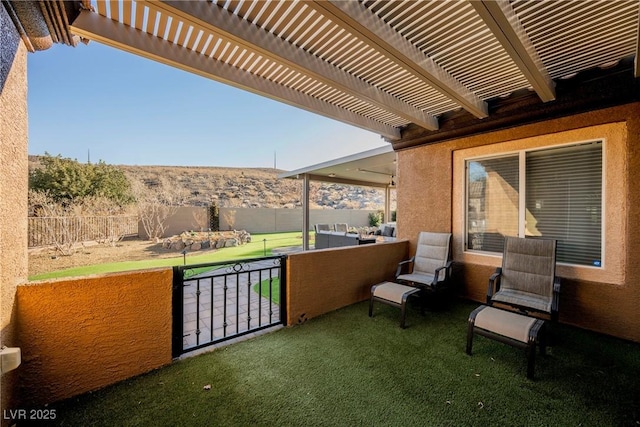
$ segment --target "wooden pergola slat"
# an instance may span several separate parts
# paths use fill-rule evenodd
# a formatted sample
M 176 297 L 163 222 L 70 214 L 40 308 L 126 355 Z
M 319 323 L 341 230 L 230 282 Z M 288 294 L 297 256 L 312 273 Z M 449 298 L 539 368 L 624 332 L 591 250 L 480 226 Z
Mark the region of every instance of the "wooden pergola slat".
M 81 37 L 98 42 L 208 78 L 312 112 L 381 134 L 385 137 L 394 140 L 400 138 L 400 130 L 395 127 L 364 117 L 334 105 L 307 96 L 297 91 L 248 73 L 238 73 L 237 68 L 186 49 L 155 36 L 148 34 L 88 11 L 82 11 L 70 27 L 73 33 Z
M 223 35 L 238 44 L 266 56 L 271 57 L 289 67 L 311 76 L 344 92 L 360 98 L 371 104 L 387 110 L 426 129 L 434 130 L 438 128 L 437 119 L 421 111 L 349 74 L 290 44 L 284 43 L 276 37 L 241 19 L 229 12 L 207 2 L 158 1 L 145 3 L 153 10 L 157 10 L 176 16 L 181 20 L 206 31 Z
M 382 52 L 389 58 L 422 79 L 426 83 L 453 100 L 465 109 L 480 118 L 488 116 L 487 105 L 472 92 L 463 86 L 447 72 L 377 17 L 366 9 L 358 2 L 328 1 L 310 2 L 304 2 L 310 7 L 314 8 L 331 20 L 350 30 L 355 36 L 359 37 Z
M 135 28 L 140 29 L 142 29 L 144 17 L 144 14 L 145 6 L 139 2 L 136 1 L 135 14 Z M 101 4 L 99 0 L 98 5 Z M 103 15 L 102 13 L 98 12 L 99 14 Z
M 640 77 L 640 62 L 638 58 L 640 55 L 640 4 L 639 2 L 638 8 L 639 8 L 637 24 L 637 28 L 636 45 L 634 63 L 634 75 L 636 78 Z
M 480 16 L 532 86 L 543 102 L 555 100 L 555 86 L 515 14 L 508 1 L 504 0 L 483 0 L 469 2 Z
M 154 48 L 165 45 L 181 49 L 188 63 L 176 66 L 233 84 L 251 91 L 313 111 L 313 106 L 320 105 L 318 113 L 380 133 L 388 139 L 417 132 L 420 127 L 423 133 L 437 132 L 440 125 L 464 109 L 478 119 L 489 118 L 487 103 L 525 89 L 535 89 L 536 97 L 546 102 L 555 99 L 555 85 L 589 69 L 607 67 L 634 56 L 633 76 L 640 78 L 640 3 L 636 0 L 587 1 L 473 0 L 448 1 L 370 0 L 197 0 L 188 1 L 150 0 L 82 0 L 87 11 L 129 29 L 138 29 L 137 33 L 126 32 L 133 38 L 155 37 Z M 230 66 L 238 76 L 235 80 L 225 74 Z M 150 57 L 156 53 L 135 48 Z M 198 55 L 198 68 L 190 63 Z M 129 44 L 137 46 L 140 40 L 131 40 Z M 116 38 L 115 45 L 127 44 Z

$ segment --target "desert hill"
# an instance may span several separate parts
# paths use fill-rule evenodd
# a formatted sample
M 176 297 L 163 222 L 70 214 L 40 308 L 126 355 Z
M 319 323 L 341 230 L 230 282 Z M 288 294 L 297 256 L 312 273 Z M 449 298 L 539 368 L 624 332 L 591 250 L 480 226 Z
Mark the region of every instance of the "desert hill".
M 133 184 L 143 185 L 148 188 L 159 188 L 165 191 L 177 191 L 182 193 L 185 206 L 207 206 L 215 202 L 221 207 L 288 208 L 301 207 L 302 188 L 301 181 L 289 179 L 277 179 L 278 174 L 284 171 L 271 168 L 190 167 L 180 166 L 141 166 L 119 165 Z M 365 187 L 359 187 L 330 183 L 311 182 L 311 207 L 330 209 L 383 209 L 384 195 L 382 190 Z M 29 169 L 39 167 L 39 156 L 29 156 Z

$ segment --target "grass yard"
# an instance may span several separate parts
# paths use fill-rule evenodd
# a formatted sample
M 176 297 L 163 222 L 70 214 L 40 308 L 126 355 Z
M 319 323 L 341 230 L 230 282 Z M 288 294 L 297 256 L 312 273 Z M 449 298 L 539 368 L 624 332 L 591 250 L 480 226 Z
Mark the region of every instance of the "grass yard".
M 279 304 L 280 300 L 280 283 L 278 277 L 274 277 L 271 281 L 271 286 L 269 286 L 270 279 L 263 280 L 262 282 L 253 285 L 253 291 L 260 294 L 263 297 L 271 300 L 274 304 Z
M 183 255 L 179 252 L 162 249 L 161 244 L 136 240 L 131 242 L 120 242 L 120 246 L 112 247 L 99 245 L 86 247 L 72 255 L 67 257 L 58 257 L 46 252 L 30 254 L 29 260 L 30 266 L 30 281 L 56 278 L 82 276 L 107 273 L 181 265 L 185 262 Z M 238 259 L 261 257 L 265 255 L 271 255 L 273 249 L 284 247 L 302 246 L 302 236 L 300 232 L 288 232 L 284 233 L 252 234 L 252 242 L 241 246 L 219 249 L 211 249 L 186 253 L 186 260 L 187 264 L 197 264 Z M 36 267 L 41 267 L 39 272 Z

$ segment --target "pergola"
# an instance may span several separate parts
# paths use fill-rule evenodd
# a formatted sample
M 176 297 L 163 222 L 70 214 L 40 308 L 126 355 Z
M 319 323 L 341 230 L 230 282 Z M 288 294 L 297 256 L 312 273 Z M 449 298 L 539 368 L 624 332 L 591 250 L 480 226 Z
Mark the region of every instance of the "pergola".
M 407 148 L 631 102 L 640 99 L 639 26 L 640 0 L 455 0 L 410 0 L 294 1 L 230 0 L 161 1 L 84 0 L 77 2 L 54 0 L 42 2 L 6 1 L 9 12 L 15 14 L 29 50 L 47 49 L 40 36 L 48 31 L 53 42 L 76 45 L 78 40 L 98 42 L 381 134 L 395 151 Z M 27 26 L 34 14 L 41 14 L 47 28 Z M 324 165 L 294 173 L 312 179 Z M 364 175 L 342 177 L 361 182 Z
M 311 181 L 331 182 L 357 186 L 375 187 L 385 189 L 384 220 L 390 219 L 390 192 L 395 186 L 395 180 L 397 175 L 396 154 L 390 145 L 389 145 L 299 169 L 280 174 L 279 178 L 301 179 L 303 183 L 303 250 L 309 250 L 309 231 L 310 227 L 309 214 L 309 190 Z
M 59 41 L 92 40 L 206 77 L 380 134 L 396 150 L 482 132 L 632 101 L 639 96 L 628 88 L 638 86 L 639 0 L 577 0 L 555 1 L 506 0 L 444 1 L 440 0 L 266 1 L 246 0 L 152 1 L 84 0 L 80 3 L 55 1 L 39 3 L 47 21 L 58 24 Z M 304 177 L 306 206 L 303 224 L 308 231 L 308 189 L 310 179 L 364 181 L 388 187 L 395 172 L 363 175 L 346 158 L 284 175 Z M 620 74 L 633 66 L 633 74 Z M 343 162 L 343 170 L 331 171 Z
M 72 35 L 99 42 L 381 134 L 397 149 L 426 141 L 434 134 L 441 140 L 453 129 L 501 120 L 497 126 L 513 125 L 500 107 L 502 100 L 515 97 L 528 113 L 520 121 L 537 119 L 530 111 L 579 110 L 572 99 L 565 101 L 584 81 L 579 75 L 586 70 L 611 67 L 623 59 L 637 57 L 639 0 L 596 1 L 592 0 L 543 1 L 513 0 L 446 1 L 437 0 L 411 1 L 366 0 L 362 1 L 259 1 L 248 0 L 194 1 L 154 1 L 82 0 L 83 10 L 63 16 Z M 637 60 L 633 67 L 637 78 L 640 74 Z M 578 97 L 583 104 L 589 101 L 584 93 Z

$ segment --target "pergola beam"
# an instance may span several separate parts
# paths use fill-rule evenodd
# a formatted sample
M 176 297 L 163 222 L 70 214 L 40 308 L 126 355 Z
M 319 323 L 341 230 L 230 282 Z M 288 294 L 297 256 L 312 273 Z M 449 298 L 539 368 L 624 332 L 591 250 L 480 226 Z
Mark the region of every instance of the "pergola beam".
M 438 130 L 437 118 L 367 83 L 307 52 L 254 25 L 232 13 L 208 1 L 141 1 L 149 8 L 178 18 L 198 30 L 221 35 L 241 46 L 285 65 L 290 68 L 386 111 L 390 112 L 428 130 Z
M 318 99 L 307 96 L 302 93 L 249 73 L 239 72 L 237 68 L 201 55 L 188 49 L 89 11 L 82 11 L 70 27 L 71 31 L 78 36 L 113 47 L 223 83 L 337 120 L 383 135 L 393 140 L 400 138 L 400 129 L 370 119 Z
M 639 58 L 640 54 L 640 3 L 638 7 L 639 8 L 637 28 L 636 43 L 635 55 L 634 62 L 634 75 L 636 78 L 640 77 L 640 62 Z
M 469 2 L 523 74 L 543 102 L 555 100 L 555 85 L 544 66 L 533 45 L 519 21 L 514 10 L 508 0 L 483 0 Z
M 337 183 L 347 185 L 356 186 L 360 186 L 376 188 L 386 188 L 390 184 L 385 184 L 375 183 L 370 181 L 360 180 L 356 180 L 344 178 L 334 177 L 330 177 L 322 175 L 312 174 L 304 174 L 309 176 L 311 180 L 316 181 L 331 183 Z
M 478 118 L 488 117 L 488 109 L 486 103 L 468 89 L 416 47 L 368 10 L 357 1 L 327 1 L 309 1 L 305 3 L 336 23 L 340 25 L 402 67 L 408 70 L 427 84 L 454 101 Z

